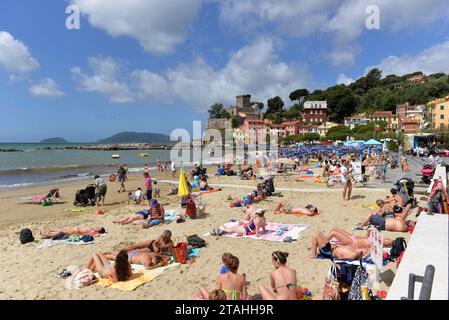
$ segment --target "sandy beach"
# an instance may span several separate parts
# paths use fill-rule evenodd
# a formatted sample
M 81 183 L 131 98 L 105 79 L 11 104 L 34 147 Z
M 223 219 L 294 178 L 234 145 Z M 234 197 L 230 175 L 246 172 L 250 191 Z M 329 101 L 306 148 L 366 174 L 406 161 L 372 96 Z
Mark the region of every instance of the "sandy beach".
M 353 195 L 356 199 L 344 203 L 339 187 L 327 188 L 325 184 L 304 180 L 298 182 L 298 175 L 275 178 L 275 187 L 293 189 L 297 191 L 282 191 L 283 197 L 273 197 L 268 201 L 260 202 L 260 207 L 267 210 L 267 222 L 305 224 L 310 227 L 300 234 L 298 241 L 291 243 L 273 242 L 251 239 L 202 236 L 212 229 L 240 215 L 240 208 L 229 208 L 227 197 L 250 192 L 244 186 L 256 186 L 256 181 L 241 181 L 242 188 L 224 187 L 222 191 L 201 196 L 206 206 L 207 217 L 178 224 L 174 222 L 144 230 L 132 225 L 116 225 L 111 222 L 116 218 L 142 210 L 143 206 L 127 205 L 127 193 L 117 193 L 117 184 L 109 183 L 104 216 L 95 214 L 96 208 L 89 207 L 83 212 L 64 212 L 73 206 L 75 191 L 85 187 L 89 182 L 59 186 L 64 199 L 57 204 L 47 207 L 31 204 L 18 204 L 21 197 L 46 193 L 52 186 L 41 187 L 0 193 L 0 247 L 3 262 L 0 266 L 0 299 L 175 299 L 188 300 L 193 298 L 199 286 L 213 288 L 221 264 L 221 254 L 229 251 L 241 259 L 239 272 L 247 273 L 249 295 L 257 295 L 257 284 L 262 283 L 269 287 L 269 272 L 273 270 L 270 254 L 277 249 L 290 253 L 288 265 L 297 270 L 299 282 L 310 289 L 316 297 L 321 292 L 330 264 L 330 260 L 315 260 L 308 258 L 312 237 L 315 231 L 329 232 L 332 227 L 337 226 L 349 231 L 371 210 L 361 205 L 375 203 L 376 199 L 386 197 L 390 185 L 386 184 L 385 190 L 373 189 L 355 189 Z M 77 290 L 66 289 L 64 280 L 54 277 L 55 272 L 69 265 L 83 265 L 93 252 L 104 252 L 137 242 L 154 239 L 165 229 L 171 230 L 174 238 L 196 234 L 205 239 L 208 244 L 195 259 L 194 263 L 183 265 L 167 270 L 160 277 L 129 292 L 92 286 Z M 42 242 L 38 233 L 43 229 L 50 229 L 72 227 L 89 227 L 102 226 L 106 228 L 107 234 L 96 239 L 95 244 L 82 246 L 59 246 L 38 250 L 38 244 Z M 293 205 L 304 206 L 309 203 L 316 204 L 321 214 L 314 217 L 296 217 L 272 214 L 275 203 L 282 199 L 289 200 Z M 166 208 L 183 212 L 178 196 L 167 196 L 170 184 L 160 182 L 162 202 Z M 395 264 L 389 263 L 382 275 L 381 289 L 388 290 L 396 270 Z M 24 227 L 31 228 L 35 237 L 35 242 L 21 245 L 17 234 Z M 127 181 L 127 190 L 133 190 L 144 185 L 141 174 L 135 174 Z M 210 184 L 238 184 L 235 177 L 210 177 Z M 161 173 L 152 175 L 159 180 L 176 180 L 168 174 Z M 408 240 L 410 234 L 383 232 L 389 237 L 403 236 Z M 355 234 L 365 235 L 367 231 L 355 231 Z

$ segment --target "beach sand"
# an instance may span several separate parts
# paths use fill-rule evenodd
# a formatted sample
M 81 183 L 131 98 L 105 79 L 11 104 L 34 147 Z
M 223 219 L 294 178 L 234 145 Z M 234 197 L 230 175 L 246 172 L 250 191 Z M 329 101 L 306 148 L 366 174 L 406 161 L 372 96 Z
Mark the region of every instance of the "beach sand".
M 259 206 L 268 210 L 266 217 L 268 222 L 306 224 L 310 227 L 300 234 L 298 241 L 292 243 L 272 242 L 251 239 L 203 236 L 213 228 L 240 216 L 240 208 L 229 208 L 228 195 L 236 196 L 248 193 L 250 189 L 223 186 L 223 191 L 204 195 L 200 198 L 206 205 L 207 217 L 178 224 L 174 222 L 144 230 L 132 225 L 121 226 L 111 223 L 116 218 L 142 210 L 143 206 L 127 205 L 127 193 L 117 193 L 118 183 L 108 183 L 105 215 L 96 215 L 96 208 L 87 207 L 83 213 L 69 213 L 64 210 L 72 207 L 76 190 L 83 188 L 90 182 L 84 182 L 59 186 L 64 200 L 59 204 L 47 207 L 30 204 L 18 204 L 18 198 L 32 195 L 45 194 L 52 186 L 33 188 L 0 193 L 0 250 L 2 257 L 0 268 L 0 299 L 177 299 L 188 300 L 193 298 L 199 286 L 204 286 L 213 289 L 221 264 L 221 255 L 225 252 L 231 252 L 240 259 L 240 273 L 246 273 L 249 284 L 248 291 L 250 295 L 258 294 L 257 284 L 261 283 L 269 287 L 269 274 L 273 269 L 271 253 L 277 250 L 289 252 L 288 265 L 296 269 L 299 282 L 310 289 L 315 296 L 319 296 L 324 284 L 324 279 L 331 264 L 329 260 L 314 260 L 308 258 L 312 235 L 317 231 L 329 232 L 332 227 L 337 226 L 349 231 L 370 211 L 361 204 L 374 204 L 375 200 L 387 196 L 390 185 L 386 185 L 385 191 L 363 189 L 355 189 L 352 195 L 364 198 L 344 202 L 338 187 L 329 189 L 324 184 L 316 183 L 309 179 L 299 182 L 297 176 L 279 177 L 275 178 L 275 188 L 307 189 L 311 192 L 282 191 L 283 198 L 274 197 L 269 201 L 263 201 Z M 69 265 L 84 265 L 92 253 L 109 251 L 133 243 L 157 238 L 164 229 L 172 230 L 173 238 L 197 234 L 208 242 L 207 248 L 203 248 L 192 264 L 182 265 L 166 271 L 158 278 L 141 286 L 131 293 L 94 286 L 76 290 L 65 289 L 65 281 L 53 276 L 57 271 Z M 72 227 L 89 227 L 104 226 L 108 234 L 97 238 L 94 245 L 76 246 L 58 246 L 46 249 L 37 249 L 40 240 L 39 230 Z M 296 206 L 304 206 L 310 203 L 315 204 L 320 210 L 320 215 L 313 217 L 295 217 L 272 214 L 275 203 L 284 198 Z M 167 196 L 169 184 L 160 183 L 162 202 L 166 209 L 174 209 L 183 213 L 178 196 Z M 395 264 L 391 263 L 383 271 L 381 289 L 388 289 L 396 270 Z M 36 239 L 34 243 L 20 244 L 18 233 L 24 227 L 31 228 Z M 130 176 L 127 186 L 128 190 L 134 190 L 138 187 L 143 187 L 143 179 L 140 174 Z M 213 177 L 209 179 L 209 183 L 238 184 L 235 177 Z M 160 180 L 179 180 L 167 174 L 153 174 Z M 410 234 L 384 232 L 387 237 L 403 236 L 408 240 Z M 242 181 L 241 186 L 256 186 L 257 181 Z M 356 234 L 365 235 L 367 231 L 356 231 Z M 208 172 L 214 172 L 214 168 L 210 168 Z

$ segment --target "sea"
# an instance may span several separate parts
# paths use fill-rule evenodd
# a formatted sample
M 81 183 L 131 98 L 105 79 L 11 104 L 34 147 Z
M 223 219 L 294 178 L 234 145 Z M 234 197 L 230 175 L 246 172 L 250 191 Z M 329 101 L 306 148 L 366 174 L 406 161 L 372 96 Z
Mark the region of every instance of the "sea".
M 50 144 L 28 143 L 0 143 L 0 149 L 13 149 L 20 150 L 24 152 L 0 152 L 0 191 L 6 191 L 26 187 L 51 184 L 60 184 L 85 180 L 91 183 L 95 174 L 106 176 L 116 172 L 119 164 L 126 164 L 130 173 L 143 172 L 144 165 L 148 164 L 151 169 L 155 170 L 157 157 L 164 161 L 170 161 L 170 150 L 148 150 L 104 151 L 69 150 L 63 148 L 71 146 L 89 145 L 87 144 Z M 141 152 L 149 153 L 148 157 L 138 157 Z M 120 159 L 113 159 L 112 154 L 120 154 Z

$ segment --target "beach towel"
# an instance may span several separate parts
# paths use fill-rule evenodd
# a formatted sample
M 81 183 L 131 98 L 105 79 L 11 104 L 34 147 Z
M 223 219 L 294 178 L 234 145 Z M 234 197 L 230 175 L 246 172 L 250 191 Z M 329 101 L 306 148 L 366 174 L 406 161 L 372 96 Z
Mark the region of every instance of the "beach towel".
M 179 215 L 175 210 L 167 210 L 166 212 L 165 210 L 164 218 L 165 222 L 172 221 L 176 221 L 178 219 Z
M 221 189 L 210 189 L 212 190 L 203 191 L 193 192 L 191 193 L 192 197 L 199 197 L 199 196 L 207 194 L 221 191 Z
M 292 241 L 298 240 L 299 234 L 307 229 L 308 227 L 307 225 L 297 224 L 298 225 L 292 224 L 268 223 L 266 227 L 266 233 L 260 236 L 261 237 L 256 237 L 256 235 L 252 235 L 248 236 L 248 235 L 241 236 L 235 233 L 229 234 L 223 234 L 224 237 L 237 238 L 249 238 L 257 240 L 262 240 L 279 242 L 283 242 L 283 239 L 290 236 Z M 207 236 L 211 234 L 207 234 Z
M 122 281 L 114 283 L 109 279 L 100 278 L 96 285 L 106 288 L 110 288 L 117 289 L 123 291 L 132 291 L 140 286 L 157 278 L 166 270 L 180 265 L 179 263 L 172 263 L 171 265 L 150 270 L 144 270 L 144 267 L 141 265 L 132 265 L 133 275 L 130 279 L 126 281 Z M 100 275 L 96 274 L 97 278 Z
M 57 245 L 85 245 L 94 244 L 95 241 L 94 240 L 89 242 L 82 241 L 74 242 L 69 240 L 71 239 L 59 240 L 46 239 L 45 241 L 38 246 L 38 249 L 44 249 L 56 246 Z

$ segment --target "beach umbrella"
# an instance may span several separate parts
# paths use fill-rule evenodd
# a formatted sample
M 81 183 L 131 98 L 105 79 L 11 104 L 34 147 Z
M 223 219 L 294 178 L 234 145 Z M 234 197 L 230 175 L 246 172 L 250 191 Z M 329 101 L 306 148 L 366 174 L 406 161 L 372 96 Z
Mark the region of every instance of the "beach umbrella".
M 372 139 L 369 140 L 363 143 L 364 146 L 381 146 L 382 144 L 382 143 L 376 140 Z
M 181 167 L 179 182 L 178 189 L 178 196 L 181 197 L 187 196 L 189 194 L 189 190 L 186 175 L 185 177 L 184 169 Z

